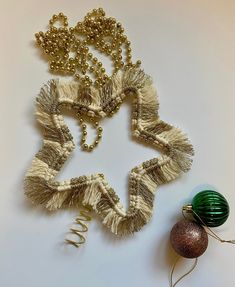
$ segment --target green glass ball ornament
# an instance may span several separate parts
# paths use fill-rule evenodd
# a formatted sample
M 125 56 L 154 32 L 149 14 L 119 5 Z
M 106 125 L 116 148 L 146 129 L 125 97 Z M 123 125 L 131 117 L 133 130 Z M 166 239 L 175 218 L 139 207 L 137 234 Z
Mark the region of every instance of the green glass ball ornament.
M 189 212 L 193 213 L 194 218 L 201 223 L 202 223 L 209 227 L 216 227 L 222 225 L 227 219 L 229 215 L 229 205 L 227 201 L 223 195 L 218 192 L 211 190 L 204 190 L 195 195 L 192 201 L 192 203 L 183 207 L 183 211 Z

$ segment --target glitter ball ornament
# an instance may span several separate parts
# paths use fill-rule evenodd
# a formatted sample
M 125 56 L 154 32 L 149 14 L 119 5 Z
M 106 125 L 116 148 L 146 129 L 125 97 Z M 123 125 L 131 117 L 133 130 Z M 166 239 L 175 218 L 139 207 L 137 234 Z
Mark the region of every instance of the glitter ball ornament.
M 209 227 L 216 227 L 222 225 L 227 219 L 229 215 L 229 205 L 227 201 L 223 195 L 218 192 L 211 190 L 207 190 L 199 192 L 194 198 L 193 197 L 192 203 L 183 207 L 183 210 L 186 210 L 188 212 L 192 212 L 195 218 L 195 219 Z
M 188 258 L 196 258 L 200 256 L 206 251 L 208 244 L 208 236 L 206 232 L 202 226 L 195 222 L 183 219 L 174 225 L 171 231 L 170 237 L 170 241 L 173 248 L 176 252 L 177 253 L 183 257 Z

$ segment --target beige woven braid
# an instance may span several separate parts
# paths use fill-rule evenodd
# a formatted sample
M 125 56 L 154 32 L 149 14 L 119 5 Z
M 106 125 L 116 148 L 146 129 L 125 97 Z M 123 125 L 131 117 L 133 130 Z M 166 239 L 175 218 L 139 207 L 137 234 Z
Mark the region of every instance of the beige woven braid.
M 56 210 L 61 208 L 76 207 L 80 205 L 89 206 L 102 218 L 102 222 L 114 233 L 120 235 L 130 234 L 139 230 L 150 220 L 153 210 L 154 197 L 157 186 L 171 181 L 178 177 L 181 173 L 189 170 L 192 162 L 193 148 L 186 135 L 179 129 L 161 120 L 158 115 L 158 102 L 155 90 L 151 78 L 138 68 L 132 68 L 126 71 L 120 71 L 102 88 L 98 90 L 93 87 L 81 90 L 76 82 L 62 82 L 58 80 L 51 80 L 42 88 L 37 100 L 37 108 L 36 112 L 37 118 L 43 129 L 44 133 L 43 146 L 34 158 L 31 166 L 26 175 L 25 182 L 25 193 L 34 203 L 41 204 L 50 210 Z M 65 106 L 86 115 L 104 118 L 112 113 L 117 105 L 123 101 L 125 97 L 132 97 L 132 134 L 137 138 L 144 141 L 148 144 L 161 151 L 162 155 L 147 161 L 132 169 L 129 175 L 129 208 L 125 210 L 119 198 L 112 188 L 101 174 L 84 175 L 61 182 L 56 181 L 56 176 L 74 148 L 75 144 L 61 113 L 61 107 Z

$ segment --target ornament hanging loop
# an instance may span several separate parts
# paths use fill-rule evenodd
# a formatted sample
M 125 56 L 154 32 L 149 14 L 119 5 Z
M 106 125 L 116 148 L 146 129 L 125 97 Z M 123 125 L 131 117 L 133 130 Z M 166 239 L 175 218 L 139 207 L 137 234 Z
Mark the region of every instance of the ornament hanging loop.
M 184 274 L 178 279 L 177 279 L 175 283 L 173 283 L 173 276 L 176 266 L 178 262 L 181 257 L 179 256 L 178 256 L 174 264 L 173 265 L 170 275 L 170 287 L 175 287 L 181 280 L 192 272 L 195 268 L 198 262 L 198 258 L 195 258 L 194 264 L 193 265 L 189 271 Z

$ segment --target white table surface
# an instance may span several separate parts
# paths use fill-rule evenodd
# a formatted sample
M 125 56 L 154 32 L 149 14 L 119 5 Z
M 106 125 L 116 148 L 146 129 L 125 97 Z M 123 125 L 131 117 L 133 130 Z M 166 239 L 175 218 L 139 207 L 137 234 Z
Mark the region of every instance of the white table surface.
M 235 237 L 234 143 L 235 137 L 234 123 L 235 119 L 235 2 L 231 0 L 218 1 L 200 0 L 188 1 L 184 0 L 106 1 L 72 1 L 0 0 L 0 67 L 1 85 L 0 124 L 1 136 L 0 163 L 1 179 L 0 202 L 0 287 L 117 287 L 121 286 L 140 287 L 169 287 L 169 271 L 176 255 L 169 246 L 169 233 L 172 227 L 181 217 L 181 206 L 190 200 L 196 192 L 206 185 L 211 185 L 226 196 L 230 204 L 231 212 L 228 221 L 216 230 L 221 237 L 230 239 Z M 51 15 L 62 11 L 69 17 L 71 26 L 82 19 L 89 10 L 102 6 L 107 14 L 116 18 L 123 23 L 127 34 L 132 43 L 134 60 L 141 59 L 144 70 L 153 77 L 157 89 L 160 102 L 160 115 L 163 120 L 180 127 L 188 134 L 194 145 L 196 153 L 191 171 L 170 184 L 159 187 L 156 194 L 154 214 L 150 223 L 132 237 L 121 240 L 112 235 L 102 225 L 99 218 L 95 218 L 89 226 L 86 244 L 79 250 L 70 247 L 64 248 L 63 241 L 76 213 L 67 210 L 49 214 L 39 207 L 34 208 L 24 195 L 22 185 L 25 173 L 41 144 L 42 139 L 35 123 L 34 112 L 34 101 L 42 85 L 52 77 L 47 70 L 47 64 L 34 45 L 34 33 L 40 30 L 44 31 Z M 119 113 L 103 122 L 104 136 L 100 145 L 91 155 L 80 151 L 78 147 L 58 178 L 65 179 L 84 174 L 102 172 L 117 192 L 126 207 L 128 203 L 127 180 L 130 169 L 145 160 L 156 156 L 156 151 L 132 141 L 130 135 L 130 104 L 124 103 Z M 235 278 L 235 249 L 232 245 L 221 244 L 211 238 L 207 251 L 200 259 L 196 270 L 178 286 L 184 287 L 203 286 L 224 287 L 233 286 Z M 79 138 L 79 129 L 75 119 L 66 117 L 66 120 L 77 142 Z M 183 259 L 177 269 L 176 276 L 182 274 L 192 262 Z

